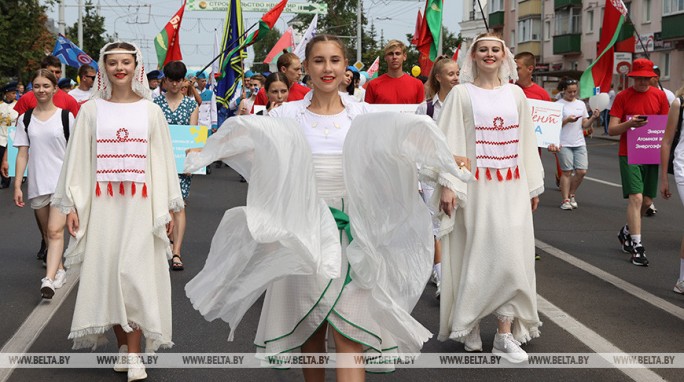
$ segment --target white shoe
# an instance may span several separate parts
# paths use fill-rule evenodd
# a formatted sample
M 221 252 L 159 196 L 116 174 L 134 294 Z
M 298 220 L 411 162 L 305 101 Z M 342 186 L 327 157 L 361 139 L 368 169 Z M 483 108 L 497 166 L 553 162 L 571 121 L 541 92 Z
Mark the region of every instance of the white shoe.
M 570 199 L 570 205 L 571 205 L 573 209 L 577 209 L 578 207 L 578 203 L 576 201 L 574 196 L 573 195 Z
M 114 365 L 113 370 L 117 372 L 127 372 L 128 370 L 128 364 L 127 360 L 128 354 L 128 349 L 127 345 L 121 345 L 118 351 L 119 355 Z
M 432 273 L 430 280 L 432 283 L 438 286 L 439 284 L 439 277 L 437 272 L 435 268 L 433 268 Z
M 497 333 L 494 339 L 492 353 L 500 355 L 509 362 L 514 363 L 520 363 L 528 360 L 528 354 L 520 347 L 521 343 L 514 339 L 511 333 L 505 333 L 501 334 Z
M 54 295 L 55 292 L 55 288 L 52 280 L 46 277 L 42 279 L 41 280 L 41 287 L 40 291 L 41 291 L 42 298 L 47 299 L 51 299 Z
M 569 198 L 568 200 L 564 200 L 560 206 L 561 209 L 564 210 L 572 210 L 573 208 L 571 204 Z
M 145 367 L 142 362 L 139 355 L 134 353 L 128 353 L 128 363 L 127 378 L 128 382 L 143 380 L 147 378 Z
M 673 289 L 673 291 L 680 294 L 684 294 L 684 279 L 680 280 L 678 280 Z
M 435 298 L 438 299 L 440 298 L 441 292 L 441 283 L 437 283 L 437 288 L 435 294 Z
M 58 289 L 62 287 L 66 281 L 66 271 L 63 269 L 59 269 L 56 274 L 53 284 L 54 288 Z
M 480 334 L 479 322 L 465 338 L 464 345 L 466 351 L 469 352 L 482 351 L 482 342 Z

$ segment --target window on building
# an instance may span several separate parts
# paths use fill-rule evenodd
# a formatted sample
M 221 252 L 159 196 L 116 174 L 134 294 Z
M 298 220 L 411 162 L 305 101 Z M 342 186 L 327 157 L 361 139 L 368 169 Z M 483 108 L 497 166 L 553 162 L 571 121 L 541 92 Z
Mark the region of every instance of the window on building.
M 662 57 L 661 66 L 661 78 L 666 80 L 671 78 L 670 77 L 670 52 L 665 52 L 667 53 L 663 53 Z
M 556 11 L 555 16 L 555 35 L 558 36 L 558 35 L 575 34 L 581 33 L 581 8 L 568 8 L 568 9 Z
M 663 15 L 665 16 L 684 12 L 684 0 L 663 0 Z
M 516 32 L 515 30 L 511 30 L 509 40 L 509 46 L 510 48 L 514 48 L 516 44 Z
M 504 0 L 492 0 L 490 3 L 490 13 L 492 13 L 500 11 L 504 11 Z
M 541 23 L 541 19 L 532 18 L 527 19 L 518 21 L 518 37 L 517 39 L 519 43 L 530 41 L 540 41 Z
M 646 23 L 651 21 L 651 13 L 652 1 L 650 0 L 644 0 L 643 3 L 643 18 L 641 22 Z
M 589 10 L 587 13 L 587 29 L 586 27 L 587 33 L 593 33 L 594 29 L 594 10 Z
M 544 22 L 544 40 L 546 41 L 550 40 L 551 36 L 551 22 L 548 20 Z

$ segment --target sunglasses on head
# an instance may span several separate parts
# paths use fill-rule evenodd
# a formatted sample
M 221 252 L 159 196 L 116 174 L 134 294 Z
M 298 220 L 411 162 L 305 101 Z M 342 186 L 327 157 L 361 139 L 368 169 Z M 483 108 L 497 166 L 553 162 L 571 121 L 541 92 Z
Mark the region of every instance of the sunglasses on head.
M 90 79 L 94 81 L 96 77 L 95 75 L 85 75 L 87 76 L 83 76 Z
M 576 84 L 578 83 L 578 81 L 573 79 L 569 80 L 567 80 L 566 83 L 567 85 Z

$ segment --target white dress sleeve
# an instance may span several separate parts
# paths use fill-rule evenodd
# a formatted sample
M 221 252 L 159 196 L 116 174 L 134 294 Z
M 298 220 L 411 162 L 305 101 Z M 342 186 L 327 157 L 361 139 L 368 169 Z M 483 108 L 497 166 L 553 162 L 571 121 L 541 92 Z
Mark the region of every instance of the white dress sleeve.
M 185 290 L 193 305 L 207 320 L 222 319 L 230 324 L 229 340 L 233 339 L 235 330 L 245 313 L 274 280 L 291 275 L 319 275 L 325 278 L 339 278 L 341 266 L 341 248 L 338 229 L 327 205 L 317 196 L 311 152 L 299 126 L 292 119 L 255 116 L 242 116 L 228 119 L 217 132 L 210 137 L 202 151 L 189 154 L 186 160 L 186 172 L 192 172 L 217 160 L 222 160 L 250 181 L 246 206 L 233 208 L 226 212 L 212 241 L 209 255 L 202 271 L 186 285 Z

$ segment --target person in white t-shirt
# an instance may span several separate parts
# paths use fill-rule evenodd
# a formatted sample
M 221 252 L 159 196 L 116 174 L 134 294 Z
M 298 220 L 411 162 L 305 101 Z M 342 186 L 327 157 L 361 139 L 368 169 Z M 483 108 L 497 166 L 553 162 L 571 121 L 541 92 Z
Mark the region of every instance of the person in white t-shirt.
M 48 245 L 48 252 L 46 277 L 41 280 L 41 293 L 43 298 L 50 299 L 54 294 L 55 289 L 61 287 L 66 280 L 66 273 L 61 262 L 63 247 L 63 227 L 61 232 L 62 240 L 50 242 L 48 233 L 50 224 L 65 226 L 66 216 L 50 206 L 50 199 L 55 191 L 65 155 L 68 136 L 62 120 L 68 119 L 69 131 L 74 124 L 74 116 L 55 106 L 52 101 L 54 95 L 57 91 L 57 77 L 48 69 L 38 69 L 32 83 L 37 106 L 18 117 L 14 143 L 18 150 L 16 162 L 16 175 L 14 185 L 14 202 L 20 208 L 24 207 L 26 198 L 32 209 L 36 210 L 36 215 L 40 230 L 43 234 L 43 239 Z M 22 177 L 28 165 L 28 191 L 25 199 L 22 189 Z M 50 247 L 61 244 L 62 248 Z M 25 118 L 30 121 L 26 126 Z
M 564 210 L 571 210 L 579 207 L 575 199 L 576 192 L 588 170 L 588 154 L 582 129 L 590 127 L 600 114 L 598 110 L 593 111 L 590 118 L 586 105 L 583 101 L 577 99 L 578 91 L 578 84 L 576 80 L 566 80 L 562 98 L 556 102 L 563 104 L 563 116 L 560 140 L 561 150 L 558 154 L 562 172 L 560 186 L 563 201 L 560 208 Z
M 83 65 L 79 68 L 78 75 L 80 79 L 79 86 L 73 90 L 69 91 L 69 95 L 73 97 L 81 104 L 89 100 L 93 92 L 92 88 L 95 82 L 96 75 L 96 71 L 92 66 L 88 65 Z

